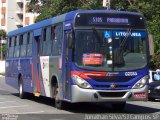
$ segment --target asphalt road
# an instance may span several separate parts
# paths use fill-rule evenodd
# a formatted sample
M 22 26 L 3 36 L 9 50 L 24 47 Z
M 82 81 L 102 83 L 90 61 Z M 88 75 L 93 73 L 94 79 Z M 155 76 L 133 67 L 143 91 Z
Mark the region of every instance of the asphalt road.
M 18 91 L 11 87 L 5 84 L 5 79 L 4 77 L 0 77 L 0 120 L 8 120 L 12 119 L 17 120 L 57 120 L 79 120 L 83 119 L 87 120 L 92 119 L 119 119 L 117 120 L 124 119 L 137 119 L 143 120 L 148 119 L 153 119 L 157 120 L 160 119 L 160 100 L 158 100 L 154 102 L 149 101 L 143 102 L 144 101 L 136 102 L 127 102 L 127 104 L 124 111 L 115 111 L 111 108 L 110 104 L 93 104 L 89 103 L 73 104 L 67 104 L 67 108 L 64 110 L 59 110 L 55 108 L 54 104 L 54 100 L 44 97 L 34 97 L 31 95 L 26 99 L 20 99 L 18 96 Z

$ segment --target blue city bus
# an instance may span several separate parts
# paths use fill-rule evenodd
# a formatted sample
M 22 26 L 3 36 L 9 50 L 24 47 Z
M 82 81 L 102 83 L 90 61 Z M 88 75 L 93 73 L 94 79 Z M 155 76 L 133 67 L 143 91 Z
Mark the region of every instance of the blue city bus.
M 109 10 L 75 10 L 62 15 L 58 16 L 12 31 L 8 33 L 7 55 L 6 62 L 6 83 L 14 87 L 19 90 L 19 97 L 22 98 L 26 97 L 26 93 L 32 93 L 36 96 L 44 96 L 54 98 L 56 108 L 60 109 L 64 108 L 64 104 L 67 102 L 73 103 L 88 102 L 102 102 L 100 103 L 110 102 L 113 108 L 123 109 L 125 107 L 126 101 L 145 101 L 148 97 L 148 90 L 149 54 L 148 35 L 145 23 L 145 17 L 140 13 L 123 11 Z

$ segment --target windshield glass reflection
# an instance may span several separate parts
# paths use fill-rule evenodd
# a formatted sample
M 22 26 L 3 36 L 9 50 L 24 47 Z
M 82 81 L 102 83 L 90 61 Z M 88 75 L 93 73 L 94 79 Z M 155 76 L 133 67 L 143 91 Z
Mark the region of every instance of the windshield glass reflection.
M 133 70 L 145 67 L 147 63 L 146 52 L 146 46 L 145 33 L 144 31 L 132 30 L 131 29 L 125 30 L 110 30 L 94 29 L 94 28 L 90 30 L 76 30 L 75 33 L 75 47 L 74 56 L 75 64 L 86 69 L 96 70 L 103 71 L 120 71 Z

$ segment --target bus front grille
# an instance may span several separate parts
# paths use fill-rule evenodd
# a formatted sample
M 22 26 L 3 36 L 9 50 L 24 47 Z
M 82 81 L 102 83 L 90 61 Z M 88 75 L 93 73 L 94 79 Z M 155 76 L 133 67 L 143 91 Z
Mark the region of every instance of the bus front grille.
M 94 85 L 95 89 L 97 89 L 101 90 L 99 89 L 104 90 L 112 90 L 114 89 L 109 86 L 111 85 Z M 115 90 L 126 89 L 130 89 L 132 87 L 129 85 L 116 85 L 116 88 L 114 88 Z
M 135 77 L 133 76 L 89 76 L 90 78 L 97 82 L 127 82 L 133 79 Z
M 127 92 L 98 92 L 101 97 L 123 97 L 126 93 Z

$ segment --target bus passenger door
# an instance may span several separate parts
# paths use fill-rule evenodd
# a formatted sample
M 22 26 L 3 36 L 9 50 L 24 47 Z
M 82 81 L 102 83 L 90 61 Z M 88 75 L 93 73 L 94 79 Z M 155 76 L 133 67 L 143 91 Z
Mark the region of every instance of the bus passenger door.
M 32 53 L 33 51 L 32 59 L 33 57 L 32 70 L 32 75 L 33 77 L 32 76 L 33 84 L 33 91 L 35 96 L 39 96 L 40 94 L 40 69 L 39 71 L 40 65 L 40 37 L 42 36 L 34 36 L 33 45 L 33 49 Z
M 64 88 L 63 86 L 64 90 L 64 95 L 65 99 L 69 99 L 70 101 L 71 97 L 71 86 L 70 79 L 71 65 L 71 55 L 72 57 L 71 53 L 71 49 L 69 48 L 68 47 L 68 43 L 66 42 L 70 40 L 70 37 L 68 36 L 70 36 L 72 32 L 70 31 L 65 31 L 65 43 L 64 47 L 65 45 L 64 50 L 64 61 L 65 59 L 64 64 L 66 64 L 62 67 L 64 67 L 63 71 L 64 75 L 63 84 Z

